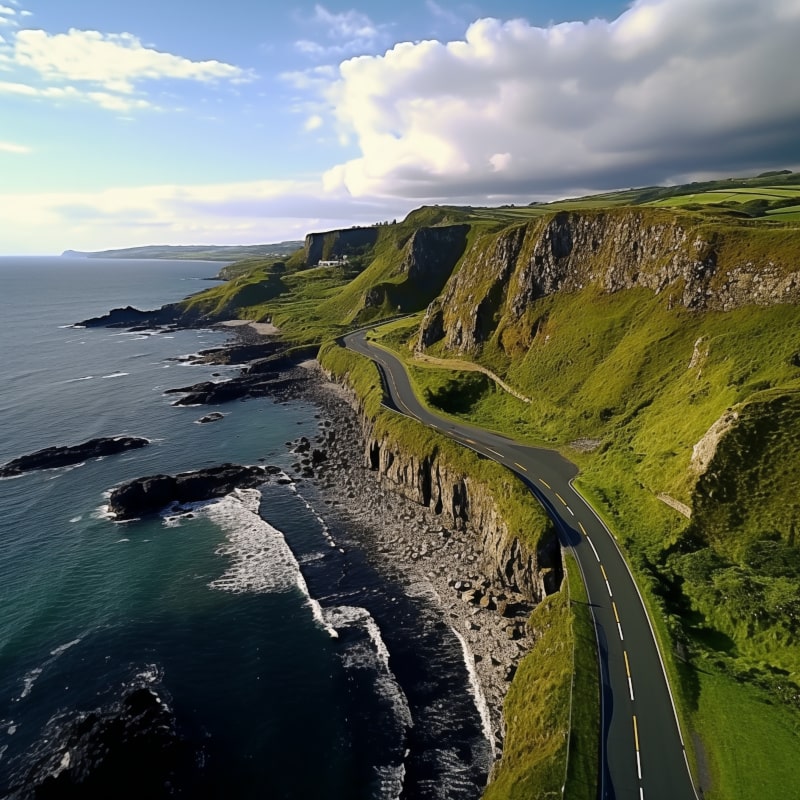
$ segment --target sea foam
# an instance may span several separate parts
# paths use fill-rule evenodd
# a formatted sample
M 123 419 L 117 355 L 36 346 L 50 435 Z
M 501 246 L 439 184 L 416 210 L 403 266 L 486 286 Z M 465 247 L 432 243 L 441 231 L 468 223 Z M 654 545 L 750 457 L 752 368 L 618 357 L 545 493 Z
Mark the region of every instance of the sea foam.
M 388 704 L 402 737 L 414 724 L 408 700 L 390 667 L 390 654 L 382 637 L 380 629 L 371 614 L 363 607 L 337 606 L 324 609 L 325 618 L 329 624 L 341 632 L 349 628 L 357 632 L 364 632 L 366 636 L 347 637 L 340 650 L 340 656 L 345 667 L 352 670 L 366 670 L 374 675 L 373 683 L 376 693 Z M 406 770 L 401 755 L 395 762 L 374 765 L 376 780 L 373 786 L 375 800 L 397 800 L 402 793 Z M 408 750 L 400 750 L 407 756 Z
M 464 661 L 468 674 L 471 691 L 475 704 L 480 716 L 484 735 L 490 746 L 493 757 L 496 751 L 491 719 L 489 708 L 480 684 L 475 667 L 474 658 L 465 639 L 456 629 L 451 626 L 453 632 L 460 642 L 464 657 Z
M 225 532 L 227 542 L 217 549 L 218 554 L 230 559 L 230 565 L 221 577 L 209 583 L 212 588 L 236 593 L 249 592 L 278 592 L 298 588 L 305 597 L 315 619 L 333 638 L 338 635 L 334 627 L 329 625 L 318 602 L 311 596 L 297 560 L 288 545 L 282 532 L 261 518 L 258 512 L 262 494 L 256 489 L 237 490 L 219 500 L 210 502 L 198 510 L 214 522 Z

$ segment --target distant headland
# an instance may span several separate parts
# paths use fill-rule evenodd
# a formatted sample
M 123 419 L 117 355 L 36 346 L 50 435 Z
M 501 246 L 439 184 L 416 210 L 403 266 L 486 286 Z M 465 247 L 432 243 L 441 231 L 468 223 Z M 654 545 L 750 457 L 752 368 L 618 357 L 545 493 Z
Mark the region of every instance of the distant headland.
M 65 250 L 60 256 L 67 258 L 109 258 L 132 259 L 173 259 L 227 261 L 236 261 L 249 258 L 282 257 L 290 255 L 303 246 L 303 241 L 282 241 L 284 242 L 250 245 L 177 245 L 154 245 L 98 251 Z

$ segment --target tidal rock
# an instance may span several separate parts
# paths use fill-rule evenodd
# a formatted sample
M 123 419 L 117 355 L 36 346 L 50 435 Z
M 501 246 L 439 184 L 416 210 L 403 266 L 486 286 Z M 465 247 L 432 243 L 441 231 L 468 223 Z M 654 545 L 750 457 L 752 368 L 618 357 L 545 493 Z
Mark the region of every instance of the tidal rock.
M 219 412 L 213 412 L 200 418 L 197 422 L 201 424 L 205 424 L 216 421 L 220 420 L 225 416 Z
M 105 706 L 67 718 L 55 718 L 48 723 L 45 738 L 36 746 L 28 769 L 16 778 L 10 794 L 4 796 L 14 800 L 33 798 L 92 798 L 111 797 L 164 798 L 175 796 L 192 787 L 181 785 L 183 776 L 189 775 L 196 756 L 189 744 L 178 734 L 173 713 L 162 698 L 163 691 L 156 692 L 150 687 L 130 688 L 121 699 Z
M 202 501 L 224 496 L 237 488 L 251 488 L 264 482 L 267 475 L 274 471 L 260 466 L 244 466 L 227 463 L 222 465 L 176 475 L 158 475 L 139 478 L 116 488 L 112 491 L 109 502 L 109 511 L 121 520 L 134 518 L 156 512 L 175 502 L 182 503 Z
M 140 310 L 131 306 L 113 309 L 107 314 L 100 317 L 91 318 L 78 323 L 78 327 L 120 327 L 145 326 L 158 327 L 175 324 L 179 321 L 181 314 L 179 306 L 175 304 L 164 305 L 161 309 L 146 311 Z
M 0 477 L 12 477 L 29 471 L 61 467 L 79 463 L 88 459 L 111 455 L 128 450 L 143 447 L 150 443 L 148 439 L 126 436 L 96 438 L 78 445 L 50 447 L 12 460 L 0 467 Z
M 297 380 L 293 378 L 275 378 L 272 373 L 250 375 L 246 374 L 221 382 L 206 381 L 188 386 L 166 390 L 164 394 L 182 394 L 184 395 L 172 404 L 178 406 L 197 405 L 215 405 L 239 399 L 270 396 L 279 398 L 296 387 Z

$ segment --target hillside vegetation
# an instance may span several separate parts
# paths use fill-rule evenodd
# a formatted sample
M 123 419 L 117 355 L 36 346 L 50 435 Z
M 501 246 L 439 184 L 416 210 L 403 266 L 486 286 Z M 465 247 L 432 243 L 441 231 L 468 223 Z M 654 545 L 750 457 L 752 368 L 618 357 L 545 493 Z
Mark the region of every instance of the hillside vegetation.
M 186 301 L 191 316 L 272 318 L 292 343 L 322 343 L 355 326 L 401 314 L 414 314 L 376 334 L 406 358 L 420 396 L 433 407 L 530 442 L 558 448 L 582 467 L 578 485 L 617 534 L 654 616 L 684 723 L 694 733 L 696 763 L 702 763 L 706 798 L 755 798 L 783 796 L 780 786 L 800 785 L 800 767 L 790 755 L 800 747 L 800 544 L 797 540 L 800 475 L 800 243 L 800 174 L 783 173 L 678 187 L 652 187 L 546 204 L 494 209 L 442 207 L 420 209 L 398 224 L 375 227 L 368 246 L 343 232 L 315 235 L 284 264 L 260 263 L 231 282 Z M 481 365 L 531 401 L 526 403 L 464 365 Z M 318 267 L 307 257 L 317 252 L 349 256 L 341 266 Z M 765 737 L 774 753 L 796 765 L 767 770 Z M 744 709 L 759 723 L 743 727 L 735 709 Z M 414 358 L 415 352 L 435 357 L 433 365 Z

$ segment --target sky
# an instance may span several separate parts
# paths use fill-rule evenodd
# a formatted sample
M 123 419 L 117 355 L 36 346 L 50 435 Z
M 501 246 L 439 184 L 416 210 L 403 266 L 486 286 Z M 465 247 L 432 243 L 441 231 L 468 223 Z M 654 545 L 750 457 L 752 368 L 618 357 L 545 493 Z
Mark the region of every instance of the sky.
M 0 0 L 0 254 L 42 254 L 155 244 L 250 244 L 300 239 L 308 232 L 397 219 L 423 204 L 496 205 L 548 200 L 606 190 L 800 168 L 800 0 L 466 0 L 362 0 L 311 2 L 176 0 Z

